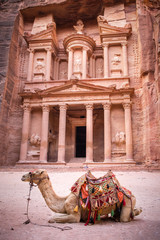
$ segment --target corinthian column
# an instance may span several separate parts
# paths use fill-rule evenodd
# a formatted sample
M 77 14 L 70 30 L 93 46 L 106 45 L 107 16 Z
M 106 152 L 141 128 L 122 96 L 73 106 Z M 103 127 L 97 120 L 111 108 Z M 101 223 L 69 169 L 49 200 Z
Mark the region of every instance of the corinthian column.
M 20 152 L 20 158 L 19 162 L 24 161 L 26 161 L 27 155 L 28 144 L 29 130 L 30 123 L 31 107 L 28 105 L 24 105 L 23 107 L 24 111 L 23 118 L 22 135 L 21 145 Z
M 34 52 L 34 50 L 32 49 L 27 50 L 29 51 L 29 61 L 28 70 L 27 81 L 32 81 L 33 66 Z
M 51 49 L 47 49 L 47 58 L 46 71 L 46 81 L 50 81 L 51 67 Z
M 68 49 L 68 80 L 71 78 L 73 70 L 73 53 L 72 49 Z
M 60 109 L 59 124 L 59 134 L 58 151 L 58 163 L 65 163 L 65 146 L 66 130 L 66 117 L 67 105 L 63 104 L 65 105 L 60 105 Z
M 128 65 L 127 50 L 127 43 L 122 43 L 122 47 L 123 57 L 123 66 L 124 68 L 123 67 L 124 76 L 128 76 Z
M 131 121 L 131 104 L 129 103 L 124 103 L 123 105 L 125 112 L 125 126 L 126 142 L 126 159 L 127 161 L 131 161 L 133 160 L 132 145 L 132 128 L 131 124 L 132 126 Z
M 83 48 L 83 59 L 82 72 L 82 79 L 85 79 L 86 78 L 87 64 L 87 49 Z
M 86 107 L 86 163 L 89 162 L 93 162 L 93 104 L 87 104 Z
M 41 138 L 40 155 L 40 161 L 43 162 L 47 162 L 48 145 L 48 135 L 49 119 L 49 107 L 48 105 L 44 105 L 43 107 L 42 105 L 42 121 L 41 134 Z
M 103 46 L 104 58 L 104 78 L 108 78 L 109 76 L 109 48 L 108 50 L 109 46 L 108 44 L 104 44 Z
M 111 161 L 111 121 L 110 112 L 111 104 L 109 103 L 105 103 L 104 105 L 103 103 L 104 113 L 104 162 L 108 162 Z

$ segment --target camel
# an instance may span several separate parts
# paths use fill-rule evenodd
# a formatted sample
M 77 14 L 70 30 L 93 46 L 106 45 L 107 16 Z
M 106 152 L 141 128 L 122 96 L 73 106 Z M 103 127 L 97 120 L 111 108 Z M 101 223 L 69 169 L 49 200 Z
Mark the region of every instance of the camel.
M 22 176 L 21 180 L 25 182 L 29 182 L 37 185 L 47 205 L 54 213 L 53 217 L 49 220 L 49 223 L 55 223 L 53 222 L 62 223 L 77 223 L 81 221 L 86 221 L 88 216 L 88 208 L 79 207 L 78 206 L 76 211 L 75 209 L 79 201 L 77 196 L 72 192 L 67 196 L 65 197 L 61 197 L 57 195 L 54 191 L 50 180 L 47 171 L 43 169 L 39 169 L 34 171 L 33 171 L 26 174 Z M 134 216 L 135 216 L 139 215 L 142 211 L 142 209 L 135 209 L 134 206 L 135 208 L 136 199 L 134 195 L 131 195 L 131 199 L 127 198 L 124 194 L 125 203 L 125 207 L 122 203 L 115 204 L 105 208 L 101 211 L 101 216 L 105 216 L 111 213 L 112 209 L 116 210 L 117 206 L 120 207 L 121 205 L 121 209 L 119 218 L 120 222 L 127 222 L 131 221 L 132 218 Z M 119 184 L 118 180 L 116 178 L 117 184 Z M 134 215 L 131 217 L 131 213 Z

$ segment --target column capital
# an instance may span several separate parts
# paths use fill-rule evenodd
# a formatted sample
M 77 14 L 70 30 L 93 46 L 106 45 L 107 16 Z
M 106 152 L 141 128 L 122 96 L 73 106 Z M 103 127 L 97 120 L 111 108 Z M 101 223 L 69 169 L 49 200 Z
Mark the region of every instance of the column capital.
M 107 47 L 108 48 L 109 47 L 109 43 L 103 43 L 102 46 L 103 48 Z
M 52 52 L 53 51 L 52 48 L 48 47 L 44 49 L 47 51 L 48 53 L 48 51 Z
M 59 105 L 60 112 L 62 110 L 67 110 L 67 104 L 61 104 L 63 105 Z
M 130 103 L 123 103 L 124 110 L 125 109 L 130 109 L 131 105 L 131 101 Z
M 70 47 L 69 47 L 65 50 L 69 53 L 70 52 L 73 52 L 73 49 Z
M 127 42 L 122 42 L 121 45 L 123 46 L 127 46 Z
M 49 105 L 42 105 L 42 111 L 45 112 L 49 112 L 50 110 L 50 109 Z
M 30 53 L 34 53 L 35 50 L 31 48 L 29 48 L 26 50 Z
M 106 110 L 110 110 L 111 106 L 111 103 L 109 102 L 105 102 L 107 103 L 103 103 L 103 109 Z
M 88 51 L 89 49 L 87 47 L 83 47 L 83 51 Z
M 93 110 L 93 104 L 89 103 L 88 103 L 85 105 L 87 110 Z
M 31 110 L 31 105 L 29 104 L 24 104 L 22 107 L 25 112 L 30 112 Z

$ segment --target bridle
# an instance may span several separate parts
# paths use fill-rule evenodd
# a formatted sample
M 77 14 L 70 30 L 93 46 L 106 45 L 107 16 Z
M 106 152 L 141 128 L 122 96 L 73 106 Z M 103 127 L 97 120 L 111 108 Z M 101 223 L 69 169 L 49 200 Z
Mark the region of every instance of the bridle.
M 49 181 L 49 176 L 48 175 L 43 177 L 43 178 L 33 176 L 33 173 L 31 172 L 29 172 L 30 178 L 30 182 L 29 183 L 31 188 L 33 187 L 31 186 L 37 187 L 44 179 L 48 179 Z M 34 185 L 33 180 L 39 180 L 37 184 L 35 184 Z

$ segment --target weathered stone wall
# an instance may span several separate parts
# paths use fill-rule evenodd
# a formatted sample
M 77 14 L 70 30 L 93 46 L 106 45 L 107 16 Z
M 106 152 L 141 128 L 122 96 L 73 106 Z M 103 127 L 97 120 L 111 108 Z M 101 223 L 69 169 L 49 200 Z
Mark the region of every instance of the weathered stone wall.
M 135 87 L 135 92 L 132 101 L 133 142 L 134 146 L 134 160 L 137 162 L 145 162 L 149 163 L 160 161 L 160 74 L 160 28 L 159 24 L 160 20 L 159 14 L 160 10 L 160 3 L 155 0 L 139 0 L 135 1 L 121 1 L 124 5 L 124 9 L 121 9 L 120 20 L 132 23 L 132 35 L 129 41 L 128 55 L 129 57 L 129 73 L 131 77 L 131 87 Z M 0 118 L 0 152 L 1 156 L 0 161 L 0 165 L 14 165 L 19 159 L 20 144 L 21 138 L 22 118 L 21 99 L 18 94 L 23 85 L 27 75 L 27 57 L 26 52 L 27 46 L 22 35 L 23 29 L 23 21 L 19 9 L 26 9 L 34 15 L 41 10 L 39 6 L 43 6 L 45 11 L 54 9 L 57 20 L 58 18 L 57 12 L 61 9 L 61 13 L 65 15 L 64 6 L 68 9 L 67 15 L 69 20 L 74 21 L 75 11 L 80 16 L 85 16 L 89 13 L 91 20 L 93 15 L 103 14 L 103 9 L 102 5 L 109 6 L 116 5 L 116 1 L 111 1 L 105 0 L 101 1 L 93 0 L 85 0 L 81 5 L 73 0 L 72 1 L 62 0 L 23 0 L 1 0 L 0 7 L 0 98 L 0 109 L 1 113 Z M 93 11 L 87 11 L 92 7 Z M 56 29 L 60 29 L 59 25 Z M 90 31 L 94 33 L 94 29 Z M 109 20 L 114 22 L 114 19 Z

